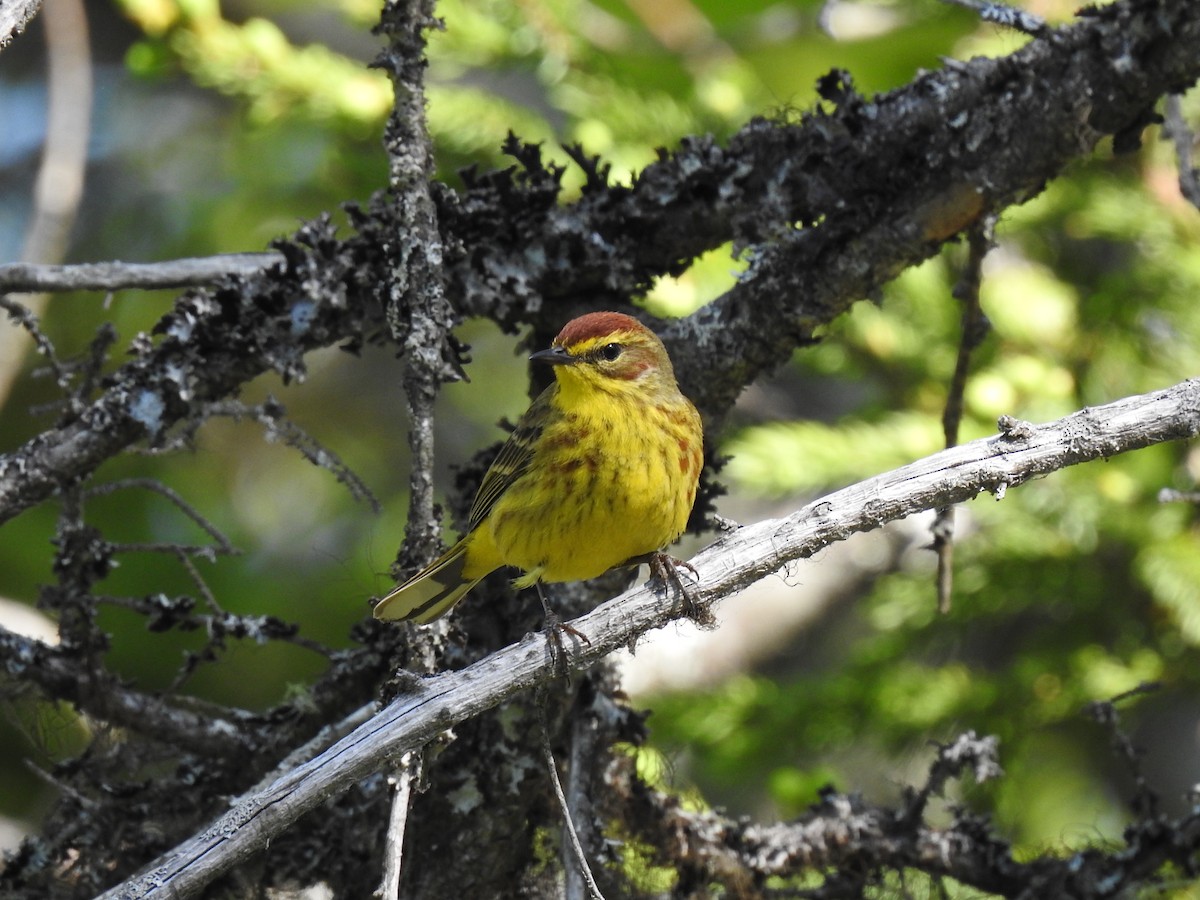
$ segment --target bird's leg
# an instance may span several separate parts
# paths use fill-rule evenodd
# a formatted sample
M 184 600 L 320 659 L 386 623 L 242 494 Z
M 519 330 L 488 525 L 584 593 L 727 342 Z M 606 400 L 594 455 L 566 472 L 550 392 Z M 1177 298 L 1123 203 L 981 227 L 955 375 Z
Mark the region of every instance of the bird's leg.
M 582 632 L 567 623 L 563 622 L 559 616 L 551 607 L 542 584 L 539 580 L 535 585 L 544 613 L 543 633 L 546 637 L 553 664 L 560 674 L 566 675 L 566 657 L 562 639 L 562 633 L 566 632 L 586 644 L 591 645 L 590 639 Z
M 688 617 L 699 625 L 708 626 L 715 624 L 715 619 L 710 611 L 700 603 L 690 589 L 684 582 L 679 570 L 684 569 L 688 570 L 696 581 L 699 581 L 699 573 L 689 562 L 674 557 L 662 551 L 656 551 L 634 559 L 630 563 L 646 563 L 649 567 L 652 580 L 665 586 L 669 584 L 674 587 L 683 600 Z

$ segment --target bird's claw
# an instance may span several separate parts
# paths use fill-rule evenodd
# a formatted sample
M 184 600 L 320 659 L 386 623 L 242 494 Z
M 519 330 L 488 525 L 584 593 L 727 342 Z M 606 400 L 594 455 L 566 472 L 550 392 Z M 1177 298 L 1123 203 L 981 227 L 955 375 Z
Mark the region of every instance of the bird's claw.
M 715 618 L 707 606 L 700 603 L 692 591 L 684 582 L 679 569 L 686 569 L 697 583 L 700 581 L 699 573 L 690 562 L 673 557 L 661 551 L 650 555 L 648 562 L 652 580 L 664 585 L 671 584 L 682 598 L 689 618 L 701 626 L 711 626 L 715 624 Z
M 568 623 L 562 621 L 560 616 L 551 608 L 539 581 L 537 588 L 543 607 L 544 616 L 542 632 L 545 637 L 552 664 L 557 673 L 570 681 L 570 674 L 567 668 L 567 658 L 562 636 L 565 632 L 590 647 L 591 642 L 588 636 Z

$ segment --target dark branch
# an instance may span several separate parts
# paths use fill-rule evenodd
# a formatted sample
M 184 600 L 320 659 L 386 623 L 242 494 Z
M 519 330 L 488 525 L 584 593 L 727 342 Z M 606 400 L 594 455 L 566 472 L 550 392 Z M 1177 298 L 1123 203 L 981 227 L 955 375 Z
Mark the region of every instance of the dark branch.
M 161 697 L 132 690 L 121 683 L 117 677 L 106 673 L 91 679 L 80 677 L 78 660 L 59 649 L 0 628 L 0 663 L 7 676 L 38 687 L 48 696 L 74 704 L 79 710 L 97 720 L 137 731 L 155 740 L 187 747 L 204 753 L 237 755 L 263 746 L 258 719 L 250 713 L 212 708 L 184 709 Z

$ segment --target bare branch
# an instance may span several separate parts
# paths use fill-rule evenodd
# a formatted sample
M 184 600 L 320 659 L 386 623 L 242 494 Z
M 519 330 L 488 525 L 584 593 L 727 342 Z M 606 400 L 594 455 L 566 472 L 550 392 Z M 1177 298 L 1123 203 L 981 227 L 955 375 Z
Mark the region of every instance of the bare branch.
M 701 577 L 695 596 L 710 605 L 793 562 L 852 534 L 925 509 L 965 501 L 986 490 L 995 493 L 1064 467 L 1200 433 L 1200 378 L 1156 392 L 1081 411 L 1049 424 L 1009 428 L 1001 434 L 947 450 L 821 498 L 785 518 L 743 527 L 714 544 L 692 560 Z M 103 898 L 194 898 L 209 881 L 252 856 L 304 812 L 435 738 L 441 731 L 557 676 L 545 636 L 531 634 L 475 664 L 413 683 L 413 689 L 315 760 L 289 772 L 261 793 L 244 799 L 203 832 L 173 850 L 140 875 L 106 893 Z M 581 671 L 642 634 L 685 614 L 646 585 L 629 590 L 571 623 L 592 641 L 562 648 L 569 670 Z
M 588 852 L 598 859 L 605 846 L 602 824 L 596 814 L 592 791 L 599 782 L 599 777 L 615 738 L 615 728 L 601 724 L 598 709 L 611 695 L 603 691 L 616 689 L 615 684 L 601 687 L 601 683 L 612 670 L 611 662 L 604 668 L 597 667 L 589 675 L 595 687 L 591 702 L 586 705 L 582 702 L 587 693 L 581 692 L 571 710 L 566 794 L 563 815 L 569 819 L 574 836 L 572 849 L 582 861 L 580 865 L 571 865 L 564 852 L 563 861 L 566 900 L 581 900 L 591 892 L 600 893 L 587 861 Z
M 244 417 L 252 418 L 264 427 L 266 440 L 270 442 L 279 441 L 296 450 L 315 466 L 331 473 L 348 491 L 356 501 L 364 502 L 376 513 L 381 512 L 381 505 L 365 482 L 335 453 L 286 416 L 285 408 L 272 395 L 262 404 L 248 405 L 236 399 L 210 405 L 208 414 L 224 416 L 238 422 Z
M 645 788 L 627 775 L 616 788 L 632 798 L 640 808 L 643 827 L 657 838 L 663 856 L 702 883 L 716 881 L 736 889 L 774 877 L 793 878 L 806 873 L 822 873 L 824 884 L 792 894 L 817 900 L 859 900 L 878 871 L 913 869 L 937 878 L 948 877 L 993 896 L 1107 898 L 1134 892 L 1167 862 L 1172 862 L 1188 873 L 1200 839 L 1200 816 L 1194 812 L 1176 820 L 1150 815 L 1125 828 L 1123 847 L 1107 852 L 1085 851 L 1065 856 L 1054 851 L 1032 859 L 1014 860 L 1009 843 L 995 836 L 987 822 L 958 808 L 947 827 L 930 827 L 923 818 L 864 803 L 861 798 L 827 790 L 820 801 L 795 822 L 750 826 L 710 810 L 687 810 L 675 798 Z M 940 791 L 948 778 L 960 778 L 969 767 L 978 782 L 998 773 L 996 740 L 968 733 L 940 749 L 924 787 L 914 795 L 922 799 Z
M 362 233 L 338 243 L 331 220 L 324 218 L 305 224 L 286 248 L 287 264 L 282 271 L 250 277 L 235 287 L 227 285 L 209 294 L 197 291 L 183 295 L 158 325 L 163 336 L 157 343 L 144 334 L 134 341 L 134 358 L 113 374 L 108 390 L 57 428 L 48 430 L 12 453 L 0 454 L 0 523 L 92 472 L 99 464 L 142 438 L 155 445 L 166 440 L 171 427 L 203 414 L 206 405 L 235 393 L 244 383 L 271 369 L 286 380 L 303 378 L 305 352 L 348 340 L 364 341 L 363 331 L 376 323 L 380 310 L 373 303 L 380 282 L 362 261 L 364 255 L 379 253 L 380 242 Z
M 433 408 L 440 385 L 463 378 L 459 349 L 450 331 L 459 320 L 446 295 L 445 280 L 446 253 L 433 194 L 434 154 L 425 119 L 424 52 L 426 30 L 441 25 L 433 15 L 433 0 L 414 2 L 392 2 L 385 5 L 379 30 L 389 38 L 389 46 L 375 63 L 388 71 L 394 84 L 395 106 L 387 124 L 385 142 L 390 162 L 390 181 L 399 231 L 416 239 L 402 245 L 390 269 L 387 317 L 393 337 L 404 349 L 404 386 L 410 421 L 408 440 L 411 453 L 410 496 L 404 543 L 396 567 L 406 573 L 431 560 L 439 550 L 441 524 L 434 507 L 434 447 Z
M 229 276 L 254 274 L 283 263 L 283 255 L 277 252 L 214 255 L 210 257 L 190 258 L 150 263 L 130 263 L 115 261 L 69 265 L 39 265 L 27 263 L 12 263 L 0 265 L 0 292 L 23 292 L 110 291 L 130 289 L 169 289 L 211 285 Z
M 402 867 L 404 842 L 411 805 L 414 782 L 418 780 L 422 764 L 419 754 L 407 753 L 401 759 L 397 768 L 389 780 L 393 786 L 387 833 L 385 839 L 383 875 L 378 895 L 381 900 L 398 900 Z
M 566 900 L 581 900 L 585 897 L 595 900 L 605 900 L 596 883 L 583 847 L 570 803 L 563 788 L 551 743 L 546 705 L 548 698 L 544 694 L 539 703 L 541 726 L 540 742 L 542 755 L 562 818 L 563 830 L 566 836 L 564 844 L 564 866 L 566 885 Z M 580 777 L 580 773 L 572 769 L 571 776 L 574 780 Z
M 204 555 L 213 558 L 217 555 L 229 555 L 240 553 L 226 535 L 210 522 L 193 506 L 184 499 L 178 492 L 151 478 L 130 478 L 105 483 L 91 487 L 84 491 L 84 497 L 104 496 L 129 488 L 138 488 L 156 493 L 164 497 L 190 519 L 215 542 L 215 546 L 192 548 L 196 555 Z M 179 545 L 161 545 L 169 549 Z
M 1131 801 L 1133 811 L 1138 815 L 1152 818 L 1158 816 L 1160 809 L 1160 799 L 1157 793 L 1151 786 L 1143 771 L 1141 751 L 1135 747 L 1128 734 L 1122 729 L 1117 704 L 1134 697 L 1148 694 L 1160 689 L 1163 685 L 1156 683 L 1143 683 L 1132 689 L 1108 700 L 1089 703 L 1083 711 L 1108 730 L 1114 752 L 1127 767 L 1134 783 L 1134 794 Z
M 900 812 L 865 803 L 861 798 L 824 789 L 820 802 L 795 821 L 760 826 L 733 820 L 717 811 L 688 809 L 673 796 L 646 788 L 628 772 L 622 772 L 612 787 L 631 801 L 640 834 L 652 839 L 660 858 L 694 883 L 720 882 L 734 895 L 747 895 L 747 888 L 773 877 L 794 878 L 803 873 L 822 872 L 825 884 L 795 895 L 826 900 L 860 898 L 874 871 L 882 867 L 920 870 L 936 876 L 950 876 L 977 887 L 1016 897 L 1028 871 L 1010 857 L 1007 845 L 989 835 L 985 824 L 960 812 L 946 829 L 931 828 L 923 819 L 923 805 L 913 803 Z M 940 748 L 923 788 L 908 793 L 922 801 L 941 791 L 949 778 L 961 778 L 969 768 L 978 783 L 999 773 L 997 740 L 969 732 Z M 1065 861 L 1053 859 L 1061 868 Z
M 248 798 L 267 788 L 275 781 L 298 766 L 311 760 L 334 743 L 370 719 L 376 709 L 376 704 L 370 703 L 360 707 L 333 724 L 327 725 L 320 729 L 318 733 L 294 749 L 253 787 L 233 802 L 240 802 L 243 798 Z

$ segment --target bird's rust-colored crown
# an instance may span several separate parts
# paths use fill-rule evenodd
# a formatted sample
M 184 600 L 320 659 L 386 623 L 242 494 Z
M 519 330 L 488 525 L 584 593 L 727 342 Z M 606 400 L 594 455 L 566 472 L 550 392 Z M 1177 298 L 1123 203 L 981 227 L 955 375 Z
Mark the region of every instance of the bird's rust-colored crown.
M 567 323 L 553 341 L 554 346 L 573 347 L 585 341 L 601 338 L 621 332 L 647 332 L 646 327 L 630 316 L 617 312 L 604 311 L 585 314 Z

